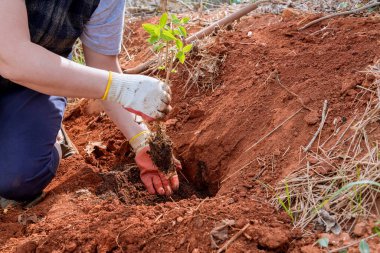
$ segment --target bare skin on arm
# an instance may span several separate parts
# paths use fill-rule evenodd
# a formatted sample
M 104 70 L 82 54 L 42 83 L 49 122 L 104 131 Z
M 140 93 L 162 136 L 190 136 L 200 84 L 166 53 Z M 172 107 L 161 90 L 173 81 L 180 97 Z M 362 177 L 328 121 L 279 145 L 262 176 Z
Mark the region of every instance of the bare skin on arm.
M 53 53 L 36 44 L 32 43 L 30 39 L 26 6 L 23 0 L 0 0 L 0 34 L 7 34 L 0 41 L 0 75 L 14 82 L 39 92 L 51 95 L 71 97 L 94 98 L 102 98 L 107 84 L 108 76 L 108 72 L 80 65 Z

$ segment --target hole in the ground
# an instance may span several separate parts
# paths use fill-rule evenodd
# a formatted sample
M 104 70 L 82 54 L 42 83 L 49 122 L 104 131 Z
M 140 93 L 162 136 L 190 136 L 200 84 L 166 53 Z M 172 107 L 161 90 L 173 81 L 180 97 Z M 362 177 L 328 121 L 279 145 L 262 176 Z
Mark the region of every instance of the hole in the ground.
M 278 247 L 274 249 L 268 246 L 263 245 L 259 244 L 257 245 L 257 249 L 261 251 L 269 252 L 280 253 L 288 252 L 289 248 L 289 243 L 285 243 L 283 244 Z
M 177 201 L 194 197 L 200 198 L 204 198 L 208 196 L 207 191 L 199 190 L 179 173 L 180 181 L 180 188 L 170 197 L 154 195 L 149 194 L 146 189 L 140 178 L 139 170 L 137 166 L 133 164 L 116 165 L 110 172 L 102 173 L 101 175 L 103 182 L 97 189 L 96 194 L 99 195 L 107 194 L 111 191 L 124 203 L 130 205 L 154 205 L 160 203 L 171 201 Z

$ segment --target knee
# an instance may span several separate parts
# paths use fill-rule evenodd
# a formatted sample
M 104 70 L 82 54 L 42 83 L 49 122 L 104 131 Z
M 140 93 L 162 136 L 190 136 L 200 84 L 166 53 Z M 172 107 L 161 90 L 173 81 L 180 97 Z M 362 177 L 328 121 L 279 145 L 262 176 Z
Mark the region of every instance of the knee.
M 8 166 L 7 170 L 3 170 L 0 165 L 0 170 L 3 174 L 0 180 L 0 196 L 9 199 L 19 201 L 28 201 L 32 200 L 41 194 L 45 187 L 50 183 L 54 176 L 49 166 L 29 166 L 27 162 L 24 163 L 27 165 L 21 165 L 18 163 L 14 163 L 13 166 Z
M 14 200 L 21 201 L 27 200 L 34 197 L 34 195 L 38 195 L 38 193 L 31 192 L 29 191 L 30 187 L 31 186 L 27 186 L 25 178 L 24 179 L 22 175 L 7 175 L 1 180 L 0 185 L 0 196 L 5 198 L 8 199 Z

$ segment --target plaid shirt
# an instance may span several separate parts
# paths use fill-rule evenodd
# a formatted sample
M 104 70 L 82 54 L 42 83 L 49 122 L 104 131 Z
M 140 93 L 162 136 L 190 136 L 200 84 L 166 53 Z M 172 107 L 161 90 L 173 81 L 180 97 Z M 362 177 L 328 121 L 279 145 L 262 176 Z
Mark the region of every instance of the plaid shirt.
M 77 38 L 82 34 L 85 25 L 89 20 L 100 2 L 100 0 L 26 0 L 25 3 L 26 3 L 31 41 L 41 46 L 54 53 L 64 57 L 68 57 Z M 0 92 L 4 91 L 11 86 L 15 87 L 10 81 L 5 79 L 0 76 Z

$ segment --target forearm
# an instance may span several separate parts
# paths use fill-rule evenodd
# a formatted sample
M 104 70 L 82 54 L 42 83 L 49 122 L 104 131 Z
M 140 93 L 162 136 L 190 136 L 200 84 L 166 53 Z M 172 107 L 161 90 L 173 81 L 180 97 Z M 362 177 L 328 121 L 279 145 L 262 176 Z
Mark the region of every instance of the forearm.
M 25 42 L 18 45 L 13 45 L 13 47 L 21 57 L 16 57 L 7 63 L 8 65 L 3 68 L 12 70 L 8 71 L 8 76 L 3 76 L 14 82 L 34 90 L 50 95 L 70 97 L 93 98 L 102 98 L 108 79 L 108 72 L 84 66 L 76 63 L 52 53 L 45 49 L 31 42 Z
M 107 85 L 108 75 L 107 71 L 100 71 L 74 63 L 47 50 L 40 46 L 31 42 L 29 32 L 27 12 L 24 0 L 5 0 L 0 2 L 0 34 L 4 35 L 0 41 L 0 75 L 5 78 L 37 91 L 51 95 L 74 97 L 101 98 Z
M 102 101 L 102 103 L 106 113 L 112 120 L 118 128 L 128 140 L 145 130 L 148 130 L 147 126 L 143 123 L 137 123 L 139 122 L 135 120 L 137 116 L 140 120 L 142 118 L 140 117 L 127 111 L 119 105 L 117 104 L 105 101 Z
M 147 126 L 143 123 L 138 123 L 136 120 L 136 115 L 127 111 L 121 106 L 118 104 L 107 101 L 102 101 L 102 104 L 107 114 L 112 120 L 123 134 L 128 140 L 134 136 L 145 130 L 148 130 Z M 85 47 L 85 54 L 86 64 L 89 66 L 100 69 L 109 70 L 118 73 L 122 73 L 118 60 L 116 56 L 106 56 L 100 55 L 94 52 L 90 49 Z

